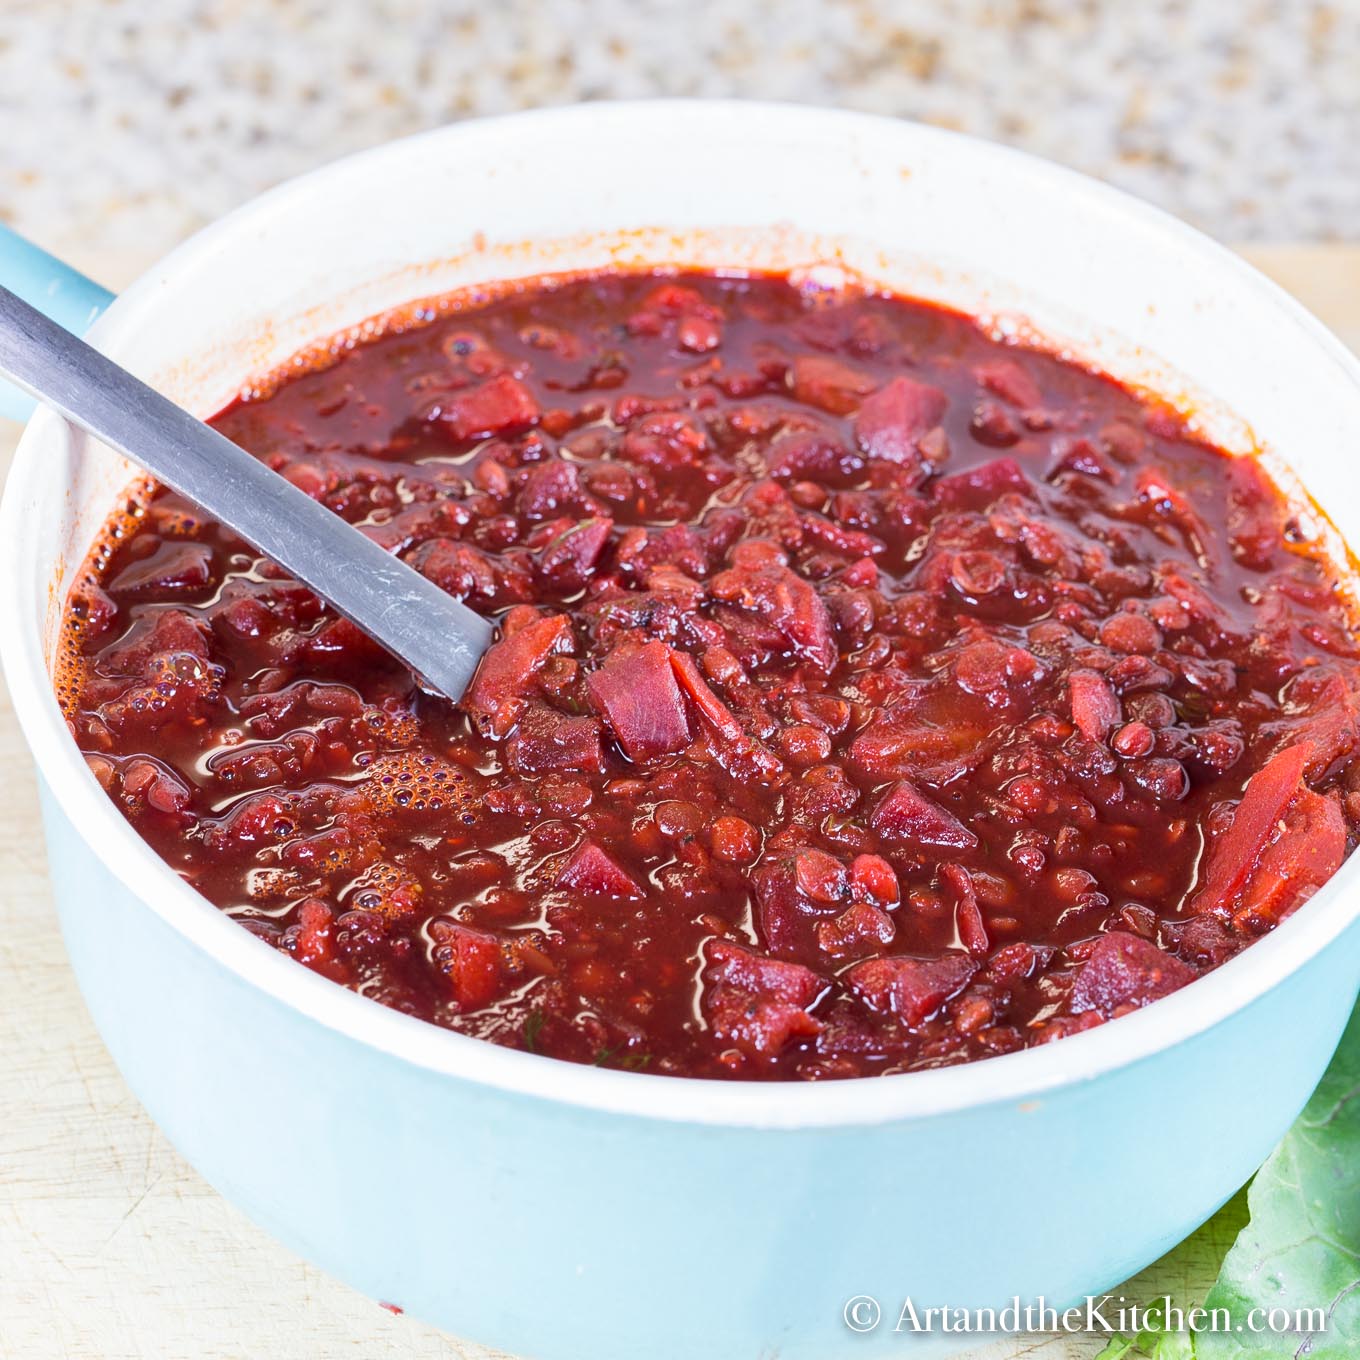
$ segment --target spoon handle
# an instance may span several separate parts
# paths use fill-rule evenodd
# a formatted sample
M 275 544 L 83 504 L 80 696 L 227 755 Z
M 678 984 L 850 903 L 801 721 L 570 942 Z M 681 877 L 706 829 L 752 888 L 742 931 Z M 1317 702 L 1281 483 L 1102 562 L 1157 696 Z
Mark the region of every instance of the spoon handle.
M 494 631 L 488 622 L 212 428 L 197 419 L 4 288 L 0 286 L 0 372 L 66 418 L 197 504 L 311 589 L 407 665 L 433 689 L 456 701 L 469 683 Z

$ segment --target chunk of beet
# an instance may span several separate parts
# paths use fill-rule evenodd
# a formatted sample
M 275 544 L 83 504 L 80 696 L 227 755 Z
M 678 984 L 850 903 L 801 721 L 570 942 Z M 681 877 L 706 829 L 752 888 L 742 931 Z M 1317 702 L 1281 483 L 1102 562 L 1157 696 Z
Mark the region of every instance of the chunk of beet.
M 783 951 L 796 948 L 804 936 L 811 917 L 810 906 L 797 885 L 796 858 L 782 857 L 762 861 L 750 875 L 755 898 L 755 916 L 761 942 L 770 950 Z
M 711 583 L 712 593 L 719 599 L 752 611 L 778 629 L 796 653 L 828 675 L 836 668 L 839 656 L 832 624 L 823 601 L 812 584 L 784 566 L 771 565 L 758 568 L 738 566 L 718 574 Z
M 1101 937 L 1083 964 L 1072 989 L 1069 1008 L 1074 1015 L 1096 1010 L 1107 1016 L 1117 1008 L 1130 1005 L 1141 1006 L 1179 989 L 1197 977 L 1195 968 L 1138 936 L 1122 931 L 1113 931 Z
M 1277 754 L 1250 778 L 1228 829 L 1212 841 L 1207 852 L 1201 888 L 1192 901 L 1192 909 L 1229 918 L 1237 929 L 1262 930 L 1288 915 L 1339 868 L 1346 851 L 1346 822 L 1335 799 L 1317 794 L 1302 781 L 1312 755 L 1312 745 L 1305 740 Z
M 1119 698 L 1104 676 L 1095 671 L 1079 669 L 1070 673 L 1068 680 L 1073 719 L 1077 727 L 1088 740 L 1099 742 L 1104 740 L 1111 729 L 1123 719 Z
M 546 585 L 560 592 L 573 593 L 581 590 L 590 579 L 611 535 L 614 522 L 608 517 L 594 517 L 574 525 L 555 538 L 542 550 L 538 560 L 539 574 Z
M 837 415 L 845 415 L 855 410 L 864 396 L 873 390 L 874 382 L 869 376 L 832 357 L 816 355 L 801 355 L 792 364 L 791 383 L 793 396 L 799 401 Z
M 590 696 L 607 721 L 622 749 L 631 761 L 642 762 L 683 749 L 691 740 L 684 700 L 672 667 L 669 648 L 660 642 L 650 642 L 628 655 L 611 654 L 603 667 L 587 677 Z
M 875 808 L 870 820 L 873 831 L 887 840 L 912 840 L 926 846 L 939 849 L 966 850 L 975 847 L 978 843 L 976 835 L 951 813 L 923 795 L 909 781 L 903 780 L 893 786 Z
M 516 502 L 518 511 L 525 516 L 537 519 L 551 514 L 573 511 L 592 499 L 582 491 L 580 467 L 555 457 L 533 465 L 525 475 Z
M 826 987 L 826 981 L 812 970 L 802 965 L 772 958 L 727 940 L 715 939 L 706 944 L 705 955 L 709 965 L 705 975 L 710 982 L 729 984 L 746 991 L 790 1002 L 803 1008 L 811 1005 Z
M 797 964 L 774 959 L 725 940 L 711 940 L 706 947 L 705 989 L 700 1006 L 716 1038 L 753 1057 L 771 1057 L 793 1039 L 816 1037 L 823 1025 L 807 1012 L 826 988 L 826 981 L 810 969 Z
M 934 959 L 925 960 L 906 956 L 892 956 L 869 959 L 855 965 L 844 974 L 845 981 L 857 995 L 876 1011 L 896 1014 L 910 1027 L 919 1026 L 968 984 L 978 966 L 974 960 L 961 953 L 950 953 Z
M 159 612 L 143 614 L 132 622 L 126 634 L 100 656 L 99 667 L 102 674 L 146 678 L 159 655 L 169 652 L 186 652 L 205 660 L 209 657 L 210 626 L 203 618 L 194 616 L 183 610 L 168 608 Z
M 1013 492 L 1028 495 L 1033 493 L 1033 485 L 1018 463 L 1013 458 L 1001 458 L 971 469 L 940 478 L 934 485 L 933 494 L 938 504 L 945 509 L 984 509 L 1006 493 Z
M 711 730 L 714 745 L 726 767 L 744 776 L 749 774 L 767 783 L 773 782 L 783 771 L 783 765 L 775 755 L 760 743 L 748 736 L 733 713 L 705 680 L 693 658 L 686 653 L 671 651 L 670 659 L 677 681 L 693 702 L 701 717 Z
M 819 946 L 825 953 L 835 956 L 869 952 L 891 943 L 896 934 L 896 927 L 890 915 L 880 907 L 866 902 L 854 902 L 840 915 L 830 920 L 817 921 L 815 929 L 815 937 Z
M 306 898 L 296 908 L 296 922 L 284 932 L 280 943 L 300 962 L 333 981 L 344 983 L 349 981 L 350 969 L 343 957 L 336 940 L 334 911 L 327 903 L 317 898 Z
M 533 425 L 541 415 L 538 404 L 524 384 L 509 374 L 502 373 L 475 387 L 455 394 L 440 410 L 436 419 L 452 438 L 461 441 L 523 430 Z
M 1288 716 L 1281 720 L 1263 725 L 1262 732 L 1291 745 L 1300 739 L 1309 742 L 1312 749 L 1305 771 L 1305 778 L 1321 781 L 1336 762 L 1353 755 L 1360 742 L 1360 699 L 1340 673 L 1328 667 L 1320 666 L 1299 673 L 1285 689 Z
M 765 455 L 766 470 L 772 478 L 788 481 L 811 480 L 828 483 L 844 482 L 863 469 L 863 460 L 829 435 L 811 430 L 795 430 L 781 435 L 771 443 Z
M 716 1038 L 750 1057 L 770 1058 L 795 1039 L 816 1037 L 823 1029 L 822 1023 L 794 1003 L 777 999 L 773 1000 L 729 986 L 719 986 L 711 989 L 703 998 L 702 1009 L 709 1026 Z
M 522 716 L 506 747 L 507 762 L 516 773 L 530 776 L 552 771 L 602 772 L 605 767 L 600 725 L 594 717 L 583 715 L 567 715 L 541 704 L 530 705 Z
M 450 987 L 460 1011 L 475 1010 L 490 1004 L 500 992 L 504 965 L 504 954 L 500 943 L 494 935 L 457 922 L 436 920 L 430 923 L 430 934 L 435 943 L 435 961 L 446 969 Z
M 1024 648 L 1010 645 L 991 637 L 982 637 L 961 647 L 954 658 L 954 677 L 961 690 L 997 708 L 1007 707 L 1021 697 L 1027 689 L 1044 678 L 1046 669 L 1040 660 Z
M 500 608 L 517 603 L 523 603 L 533 598 L 533 579 L 527 569 L 518 569 L 471 544 L 444 538 L 435 538 L 420 545 L 405 558 L 408 562 L 447 593 L 479 605 Z
M 1205 914 L 1195 916 L 1172 927 L 1177 953 L 1186 961 L 1201 968 L 1217 967 L 1237 953 L 1241 946 L 1241 940 L 1225 923 L 1215 916 Z
M 557 886 L 571 889 L 585 894 L 630 899 L 642 898 L 645 891 L 636 880 L 600 847 L 587 840 L 582 842 L 562 867 L 557 876 Z
M 505 737 L 527 704 L 531 681 L 550 656 L 569 649 L 572 636 L 570 622 L 559 615 L 537 619 L 514 633 L 497 641 L 486 653 L 462 701 L 462 706 L 483 734 L 497 738 Z
M 940 389 L 900 375 L 864 401 L 855 417 L 854 428 L 858 443 L 867 457 L 908 466 L 923 475 L 926 465 L 919 448 L 919 441 L 928 432 L 940 424 L 948 405 L 946 396 Z
M 1011 406 L 1023 409 L 1037 408 L 1042 402 L 1042 393 L 1033 375 L 1013 359 L 999 359 L 979 365 L 975 371 L 979 383 Z
M 690 413 L 664 410 L 645 413 L 625 432 L 616 454 L 621 461 L 673 474 L 691 474 L 709 451 L 709 437 L 701 420 Z

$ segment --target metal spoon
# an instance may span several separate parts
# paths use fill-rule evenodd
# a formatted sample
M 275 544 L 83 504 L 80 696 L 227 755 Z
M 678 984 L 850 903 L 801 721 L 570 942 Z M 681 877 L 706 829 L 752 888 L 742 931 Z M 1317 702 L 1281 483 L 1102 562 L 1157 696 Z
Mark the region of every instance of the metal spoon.
M 10 292 L 0 286 L 0 373 L 66 418 L 188 498 L 301 581 L 415 672 L 430 688 L 456 701 L 469 683 L 494 631 L 488 622 L 212 428 L 204 424 Z

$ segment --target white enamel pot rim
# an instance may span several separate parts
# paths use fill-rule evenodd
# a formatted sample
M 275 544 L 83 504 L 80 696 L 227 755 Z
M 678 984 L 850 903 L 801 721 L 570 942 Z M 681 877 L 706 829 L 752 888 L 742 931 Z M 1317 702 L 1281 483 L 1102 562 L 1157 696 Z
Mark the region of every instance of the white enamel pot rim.
M 1335 941 L 1360 912 L 1360 855 L 1353 858 L 1315 898 L 1272 934 L 1205 978 L 1142 1011 L 1057 1043 L 960 1066 L 916 1073 L 816 1084 L 690 1080 L 586 1067 L 506 1049 L 421 1022 L 336 985 L 271 949 L 198 895 L 150 850 L 97 785 L 72 741 L 51 689 L 40 636 L 23 584 L 33 579 L 34 531 L 21 520 L 27 489 L 43 477 L 41 447 L 59 433 L 57 416 L 40 410 L 26 430 L 0 515 L 0 650 L 18 714 L 41 774 L 58 804 L 119 880 L 167 923 L 245 982 L 350 1039 L 436 1073 L 559 1103 L 627 1115 L 717 1125 L 789 1128 L 871 1124 L 932 1116 L 1005 1101 L 1027 1101 L 1062 1086 L 1097 1078 L 1190 1039 L 1252 1003 Z M 1021 169 L 1038 193 L 1097 201 L 1103 211 L 1165 238 L 1250 294 L 1278 325 L 1306 333 L 1319 365 L 1334 365 L 1336 381 L 1360 388 L 1360 364 L 1330 333 L 1283 292 L 1227 251 L 1172 217 L 1092 180 L 1025 154 L 944 131 L 862 115 L 789 106 L 734 103 L 727 109 L 736 136 L 744 116 L 780 120 L 796 127 L 835 122 L 869 125 L 882 137 L 886 124 L 910 146 L 942 141 Z M 682 121 L 695 106 L 682 100 L 635 105 L 603 104 L 539 111 L 453 126 L 359 154 L 278 187 L 197 234 L 115 301 L 90 333 L 94 342 L 116 355 L 121 337 L 136 328 L 142 295 L 210 251 L 217 239 L 271 213 L 293 212 L 329 177 L 353 175 L 397 146 L 436 141 L 442 154 L 457 157 L 460 139 L 494 128 L 533 140 L 536 128 L 573 119 L 585 136 L 594 120 L 650 118 Z

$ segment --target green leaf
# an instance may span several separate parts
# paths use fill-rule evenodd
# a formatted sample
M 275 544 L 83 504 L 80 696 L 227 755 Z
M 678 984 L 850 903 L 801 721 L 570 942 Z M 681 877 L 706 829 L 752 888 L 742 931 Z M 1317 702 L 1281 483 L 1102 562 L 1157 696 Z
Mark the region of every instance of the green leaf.
M 1229 1251 L 1217 1279 L 1205 1300 L 1206 1309 L 1225 1308 L 1238 1331 L 1199 1334 L 1196 1349 L 1198 1360 L 1234 1360 L 1238 1357 L 1296 1357 L 1301 1360 L 1347 1360 L 1360 1354 L 1360 1007 L 1356 1008 L 1325 1077 L 1301 1116 L 1259 1171 L 1248 1192 L 1250 1219 Z M 1323 1326 L 1304 1324 L 1288 1333 L 1246 1330 L 1252 1309 L 1321 1310 Z
M 537 1051 L 536 1046 L 539 1035 L 546 1020 L 546 1015 L 541 1009 L 535 1008 L 527 1014 L 523 1023 L 523 1038 L 526 1051 L 532 1053 Z
M 1136 1355 L 1136 1341 L 1121 1335 L 1115 1335 L 1093 1360 L 1129 1360 Z

